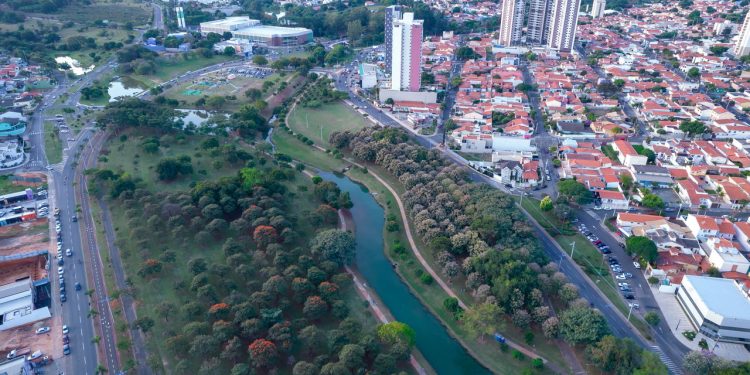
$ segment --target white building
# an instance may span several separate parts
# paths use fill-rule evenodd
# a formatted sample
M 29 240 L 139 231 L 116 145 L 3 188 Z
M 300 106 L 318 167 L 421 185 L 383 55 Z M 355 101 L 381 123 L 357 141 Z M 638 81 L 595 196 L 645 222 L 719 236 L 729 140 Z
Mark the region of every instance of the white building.
M 51 315 L 48 307 L 43 307 L 38 309 L 34 309 L 34 287 L 29 279 L 0 286 L 0 331 L 32 323 L 39 320 L 51 317 Z
M 361 81 L 361 85 L 362 89 L 369 89 L 377 86 L 378 80 L 378 69 L 377 65 L 364 63 L 359 66 L 359 73 Z
M 750 12 L 745 18 L 740 31 L 739 36 L 733 51 L 736 57 L 741 57 L 750 54 Z
M 606 6 L 606 0 L 593 0 L 593 2 L 591 11 L 591 15 L 594 19 L 595 18 L 603 17 Z
M 207 35 L 209 33 L 223 34 L 225 32 L 233 32 L 245 28 L 260 25 L 260 21 L 258 20 L 251 19 L 247 16 L 238 16 L 236 17 L 228 17 L 224 19 L 200 23 L 200 30 L 203 35 Z
M 750 299 L 740 288 L 735 281 L 728 279 L 687 275 L 683 279 L 676 297 L 695 329 L 715 340 L 725 342 L 732 342 L 744 344 L 750 343 Z
M 499 32 L 498 43 L 503 46 L 512 46 L 520 44 L 522 37 L 522 31 L 524 22 L 525 10 L 525 0 L 507 0 L 502 3 L 501 27 Z
M 421 84 L 421 50 L 423 31 L 423 20 L 414 20 L 414 13 L 404 13 L 402 19 L 393 21 L 392 35 L 391 68 L 391 89 L 395 90 L 415 92 L 419 91 Z
M 750 267 L 750 262 L 740 253 L 738 249 L 734 247 L 731 241 L 720 238 L 711 238 L 705 243 L 709 250 L 709 261 L 713 267 L 717 268 L 721 272 L 738 272 L 743 274 L 747 274 Z
M 696 239 L 703 240 L 711 237 L 715 237 L 719 236 L 719 226 L 714 217 L 712 217 L 701 215 L 688 214 L 688 215 L 684 222 Z
M 549 25 L 548 47 L 555 50 L 562 51 L 572 51 L 574 43 L 577 25 L 578 13 L 580 5 L 580 0 L 554 0 L 552 7 L 552 12 Z

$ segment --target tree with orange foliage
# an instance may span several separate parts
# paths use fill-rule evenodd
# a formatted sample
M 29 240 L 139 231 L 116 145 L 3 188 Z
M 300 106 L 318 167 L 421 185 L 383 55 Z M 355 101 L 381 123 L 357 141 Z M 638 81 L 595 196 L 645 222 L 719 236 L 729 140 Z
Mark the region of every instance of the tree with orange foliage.
M 268 340 L 262 339 L 257 339 L 249 345 L 248 351 L 255 367 L 271 367 L 278 358 L 278 352 L 274 343 Z
M 265 225 L 261 225 L 256 227 L 253 233 L 253 238 L 259 248 L 265 249 L 268 244 L 274 243 L 278 241 L 278 235 L 276 229 L 270 226 Z
M 230 306 L 225 303 L 218 303 L 213 305 L 209 308 L 208 312 L 211 317 L 216 320 L 222 320 L 227 319 L 230 311 Z

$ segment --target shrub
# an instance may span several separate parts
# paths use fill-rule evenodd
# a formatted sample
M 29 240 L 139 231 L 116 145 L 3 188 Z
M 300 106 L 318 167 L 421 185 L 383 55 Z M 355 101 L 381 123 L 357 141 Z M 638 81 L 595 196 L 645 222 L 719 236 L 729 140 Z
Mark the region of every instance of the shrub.
M 432 276 L 430 274 L 424 273 L 419 277 L 421 282 L 427 285 L 431 285 L 432 284 L 434 280 Z
M 517 350 L 513 350 L 512 353 L 513 358 L 514 358 L 520 361 L 524 360 L 525 358 L 524 354 Z

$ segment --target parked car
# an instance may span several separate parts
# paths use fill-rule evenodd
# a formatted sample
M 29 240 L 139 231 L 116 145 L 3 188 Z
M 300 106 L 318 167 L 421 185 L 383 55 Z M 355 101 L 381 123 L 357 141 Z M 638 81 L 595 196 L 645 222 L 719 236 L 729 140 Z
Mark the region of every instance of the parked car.
M 641 266 L 639 262 L 635 262 L 634 260 L 633 264 L 636 269 L 640 269 L 641 267 Z
M 59 266 L 58 269 L 58 273 L 59 275 L 63 275 L 64 274 L 64 270 L 62 266 Z
M 67 298 L 65 293 L 61 293 L 60 296 L 60 301 L 62 302 L 66 302 Z
M 634 300 L 635 298 L 634 294 L 630 293 L 623 293 L 624 298 L 630 300 Z
M 624 273 L 624 276 L 629 279 L 633 278 L 633 275 L 630 273 Z
M 69 336 L 67 335 L 63 335 L 62 340 L 64 344 L 68 344 L 70 341 Z
M 11 359 L 15 358 L 18 354 L 16 349 L 14 349 L 10 351 L 6 356 L 7 359 Z
M 629 306 L 630 307 L 634 309 L 639 309 L 639 303 L 633 302 L 628 304 Z
M 625 275 L 621 274 L 619 274 L 614 277 L 618 280 L 626 280 L 626 279 Z
M 41 327 L 36 330 L 36 334 L 41 334 L 46 333 L 50 331 L 50 327 Z
M 67 325 L 63 325 L 62 328 L 62 333 L 64 334 L 68 334 L 69 332 L 68 326 Z
M 71 353 L 70 346 L 67 344 L 66 343 L 63 347 L 63 354 L 65 355 L 69 355 Z

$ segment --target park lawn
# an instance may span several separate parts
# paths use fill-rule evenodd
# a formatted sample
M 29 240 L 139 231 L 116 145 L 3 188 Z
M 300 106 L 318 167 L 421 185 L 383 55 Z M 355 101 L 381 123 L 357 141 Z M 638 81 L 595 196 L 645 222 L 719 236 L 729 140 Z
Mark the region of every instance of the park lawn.
M 119 1 L 121 2 L 101 3 L 95 3 L 83 6 L 77 3 L 66 6 L 57 11 L 53 16 L 63 21 L 71 21 L 82 24 L 93 24 L 94 21 L 101 20 L 123 24 L 130 22 L 135 26 L 148 25 L 153 13 L 152 8 L 145 3 L 139 4 L 133 1 Z
M 341 171 L 348 163 L 340 159 L 334 159 L 331 155 L 307 145 L 284 130 L 280 128 L 275 128 L 271 139 L 276 147 L 276 152 L 287 155 L 293 159 L 314 167 L 330 171 Z
M 571 230 L 560 231 L 556 228 L 564 228 L 568 226 L 562 223 L 551 213 L 542 211 L 539 207 L 539 200 L 533 198 L 525 197 L 522 203 L 523 208 L 552 235 L 557 243 L 570 255 L 574 247 L 573 258 L 588 276 L 614 305 L 627 317 L 630 308 L 620 295 L 620 291 L 616 284 L 602 255 L 595 246 L 578 232 Z M 651 337 L 650 331 L 646 323 L 634 313 L 629 320 L 647 339 Z
M 183 102 L 188 105 L 193 105 L 199 99 L 205 96 L 225 96 L 234 95 L 238 99 L 234 101 L 227 101 L 226 107 L 232 107 L 232 104 L 241 105 L 247 103 L 248 101 L 244 94 L 248 89 L 254 88 L 261 89 L 265 81 L 273 81 L 281 79 L 279 75 L 275 73 L 263 79 L 248 77 L 238 77 L 232 80 L 226 80 L 226 74 L 217 74 L 215 73 L 211 75 L 218 84 L 213 87 L 190 81 L 177 86 L 172 87 L 165 92 L 164 96 Z M 200 92 L 191 95 L 185 92 L 191 90 L 196 90 Z M 231 110 L 232 108 L 224 108 Z
M 186 72 L 197 70 L 204 67 L 220 63 L 239 59 L 235 56 L 215 55 L 209 58 L 203 57 L 194 53 L 184 54 L 170 58 L 164 57 L 158 58 L 156 62 L 157 68 L 153 75 L 144 75 L 132 74 L 130 77 L 142 83 L 144 87 L 151 87 L 167 81 Z
M 47 158 L 49 164 L 56 164 L 62 162 L 62 144 L 61 140 L 58 135 L 58 132 L 53 123 L 48 121 L 44 121 L 44 135 L 45 151 Z
M 328 139 L 331 133 L 338 131 L 352 130 L 354 131 L 371 125 L 371 123 L 360 114 L 352 109 L 342 102 L 323 105 L 319 108 L 307 108 L 297 105 L 287 118 L 287 124 L 293 130 L 304 135 L 322 147 L 329 148 L 330 146 Z
M 180 138 L 169 134 L 160 139 L 162 145 L 157 153 L 151 154 L 144 152 L 141 145 L 144 140 L 153 136 L 160 137 L 146 132 L 128 131 L 123 134 L 127 137 L 113 140 L 108 144 L 108 154 L 99 160 L 97 167 L 126 172 L 133 176 L 141 179 L 146 187 L 155 191 L 175 191 L 188 189 L 192 183 L 204 180 L 211 180 L 236 173 L 239 168 L 222 162 L 214 164 L 214 160 L 207 151 L 199 150 L 198 145 L 205 139 L 210 137 L 197 135 Z M 191 157 L 194 173 L 187 176 L 181 176 L 170 182 L 158 182 L 155 167 L 161 159 L 169 157 L 178 157 L 183 155 Z

